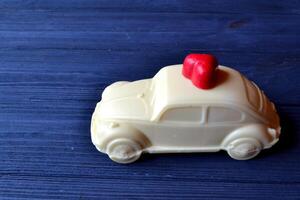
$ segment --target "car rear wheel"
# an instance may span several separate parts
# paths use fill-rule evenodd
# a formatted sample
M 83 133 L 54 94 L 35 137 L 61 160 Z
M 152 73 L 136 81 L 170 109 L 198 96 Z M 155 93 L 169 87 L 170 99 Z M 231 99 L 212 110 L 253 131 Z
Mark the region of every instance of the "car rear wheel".
M 233 141 L 228 145 L 227 150 L 228 153 L 231 158 L 238 160 L 247 160 L 253 158 L 259 154 L 262 149 L 262 145 L 261 144 L 257 139 L 253 138 L 240 138 Z
M 131 163 L 139 159 L 141 155 L 142 151 L 141 146 L 140 144 L 132 140 L 125 138 L 117 138 L 119 139 L 115 139 L 108 144 L 106 153 L 107 153 L 110 159 L 118 163 L 124 164 Z

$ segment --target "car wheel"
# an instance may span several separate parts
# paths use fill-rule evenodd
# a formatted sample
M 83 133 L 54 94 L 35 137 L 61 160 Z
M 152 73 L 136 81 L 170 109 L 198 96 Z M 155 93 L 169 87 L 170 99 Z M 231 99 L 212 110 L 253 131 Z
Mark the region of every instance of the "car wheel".
M 124 164 L 131 163 L 137 160 L 138 160 L 141 155 L 142 149 L 141 150 L 141 145 L 134 141 L 129 139 L 124 138 L 120 138 L 112 141 L 108 144 L 106 152 L 111 160 L 115 161 L 115 162 Z
M 253 158 L 259 154 L 262 148 L 262 146 L 260 142 L 256 139 L 252 138 L 239 138 L 241 139 L 237 139 L 230 143 L 227 148 L 227 151 L 230 157 L 237 160 L 247 160 Z

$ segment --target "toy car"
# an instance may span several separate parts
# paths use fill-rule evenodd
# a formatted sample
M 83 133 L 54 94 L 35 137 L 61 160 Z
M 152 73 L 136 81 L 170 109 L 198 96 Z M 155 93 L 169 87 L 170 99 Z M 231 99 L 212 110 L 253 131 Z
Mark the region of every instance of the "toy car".
M 136 161 L 143 152 L 154 153 L 209 152 L 224 150 L 233 158 L 239 160 L 253 159 L 263 149 L 269 148 L 279 140 L 280 128 L 279 118 L 274 105 L 257 86 L 235 70 L 228 67 L 218 65 L 216 60 L 213 56 L 205 54 L 191 54 L 185 58 L 184 64 L 163 67 L 152 79 L 147 79 L 131 82 L 122 81 L 114 83 L 103 90 L 102 99 L 97 105 L 93 114 L 91 124 L 91 137 L 93 143 L 99 151 L 107 154 L 114 161 L 120 163 L 130 163 Z

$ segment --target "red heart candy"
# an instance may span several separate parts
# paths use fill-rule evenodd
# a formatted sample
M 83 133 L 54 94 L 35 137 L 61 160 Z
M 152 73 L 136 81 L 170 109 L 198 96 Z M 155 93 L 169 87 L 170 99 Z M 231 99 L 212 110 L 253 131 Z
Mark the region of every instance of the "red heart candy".
M 190 79 L 195 86 L 202 89 L 209 89 L 214 85 L 215 77 L 215 71 L 218 65 L 218 61 L 217 60 L 213 55 L 205 54 L 189 54 L 185 59 L 183 64 L 182 73 L 186 78 Z

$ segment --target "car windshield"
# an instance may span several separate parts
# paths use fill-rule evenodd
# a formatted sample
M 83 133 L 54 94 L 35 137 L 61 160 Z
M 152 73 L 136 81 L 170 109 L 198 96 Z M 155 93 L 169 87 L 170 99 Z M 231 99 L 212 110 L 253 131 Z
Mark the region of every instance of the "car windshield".
M 166 96 L 165 89 L 166 85 L 163 78 L 160 74 L 155 75 L 151 81 L 151 83 L 148 92 L 149 102 L 150 106 L 152 109 L 152 117 L 153 121 L 155 118 L 160 112 L 165 105 L 165 94 Z
M 153 106 L 155 102 L 156 97 L 155 92 L 155 81 L 152 80 L 148 91 L 149 102 L 151 106 L 152 105 Z

